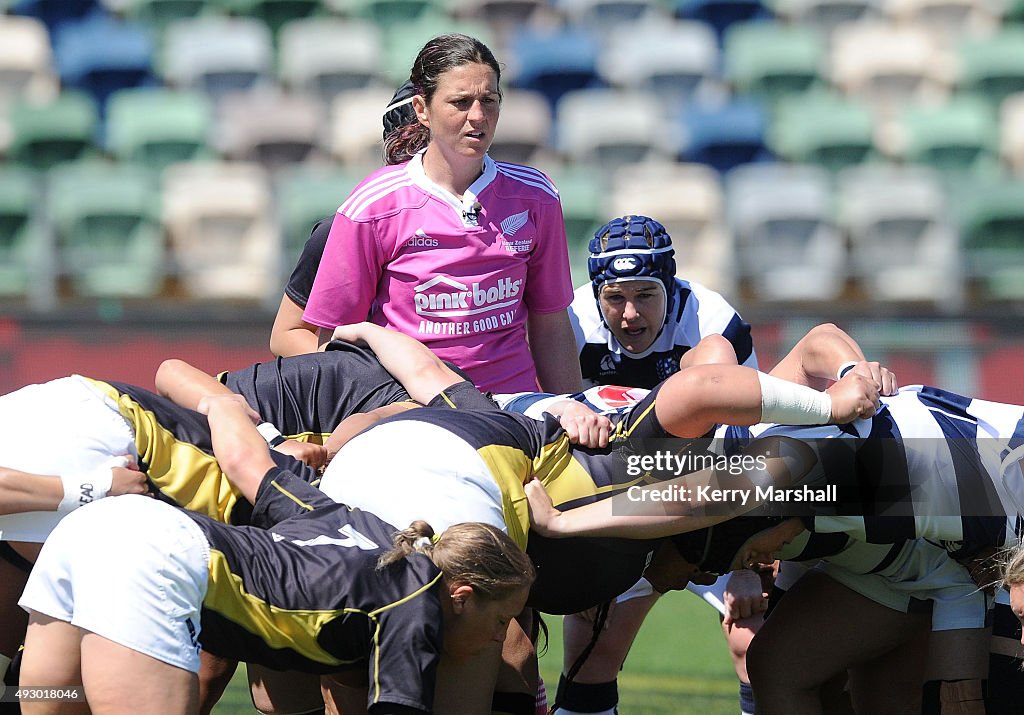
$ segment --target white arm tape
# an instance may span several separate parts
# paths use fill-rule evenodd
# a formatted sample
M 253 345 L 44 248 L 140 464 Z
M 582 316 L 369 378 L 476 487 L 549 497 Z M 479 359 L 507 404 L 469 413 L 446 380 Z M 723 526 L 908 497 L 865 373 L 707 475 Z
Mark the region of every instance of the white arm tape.
M 266 422 L 261 422 L 256 426 L 257 430 L 266 441 L 270 447 L 275 447 L 286 441 L 282 434 L 272 423 Z
M 64 491 L 64 495 L 56 511 L 66 514 L 83 505 L 107 496 L 112 484 L 112 467 L 126 467 L 129 461 L 128 457 L 123 456 L 111 458 L 104 463 L 83 472 L 60 475 Z
M 795 425 L 818 425 L 831 423 L 832 415 L 832 397 L 826 393 L 758 372 L 761 390 L 761 421 Z

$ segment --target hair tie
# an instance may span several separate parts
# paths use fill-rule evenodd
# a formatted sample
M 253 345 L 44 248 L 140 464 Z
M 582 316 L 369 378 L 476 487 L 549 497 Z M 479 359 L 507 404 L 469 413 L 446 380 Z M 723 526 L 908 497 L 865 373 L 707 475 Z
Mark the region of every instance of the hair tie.
M 425 536 L 421 536 L 416 539 L 413 543 L 413 548 L 417 550 L 427 549 L 426 548 L 432 545 L 432 542 L 430 538 Z

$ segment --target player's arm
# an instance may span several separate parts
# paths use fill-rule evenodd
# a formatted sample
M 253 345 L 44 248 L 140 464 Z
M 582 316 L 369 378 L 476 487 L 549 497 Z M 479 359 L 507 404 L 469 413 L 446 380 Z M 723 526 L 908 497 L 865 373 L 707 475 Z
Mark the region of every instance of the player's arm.
M 268 444 L 255 427 L 260 418 L 245 402 L 241 396 L 228 392 L 228 395 L 213 395 L 205 397 L 198 404 L 198 411 L 208 416 L 214 455 L 227 477 L 250 503 L 255 503 L 257 493 L 263 478 L 271 468 L 276 466 L 269 453 Z
M 530 312 L 527 321 L 528 339 L 540 386 L 545 391 L 555 393 L 574 393 L 582 390 L 582 380 L 575 335 L 566 310 L 548 313 Z
M 81 472 L 70 472 L 61 476 L 36 474 L 0 466 L 0 515 L 37 511 L 57 511 L 68 512 L 84 504 L 103 497 L 124 494 L 141 494 L 147 492 L 146 475 L 139 471 L 130 457 L 113 457 L 100 466 Z
M 167 359 L 158 368 L 155 383 L 158 392 L 181 406 L 198 411 L 203 398 L 238 396 L 226 386 L 210 375 L 180 359 Z M 274 426 L 267 423 L 263 437 L 275 450 L 290 455 L 314 468 L 321 468 L 327 459 L 327 451 L 320 445 L 284 438 Z
M 271 352 L 277 356 L 286 357 L 315 352 L 324 348 L 326 343 L 320 344 L 318 336 L 318 328 L 302 319 L 304 307 L 297 304 L 289 296 L 284 295 L 275 318 L 271 332 L 270 343 Z
M 367 322 L 362 322 L 336 327 L 331 338 L 369 347 L 387 371 L 399 381 L 413 399 L 426 405 L 443 390 L 457 383 L 464 382 L 463 378 L 452 370 L 423 344 L 411 337 Z
M 771 438 L 753 443 L 748 450 L 748 456 L 763 455 L 763 460 L 755 459 L 742 470 L 706 469 L 646 486 L 634 486 L 609 498 L 564 511 L 558 511 L 540 481 L 535 479 L 525 485 L 531 515 L 531 527 L 543 536 L 555 538 L 574 537 L 602 537 L 654 539 L 704 528 L 749 512 L 763 504 L 755 496 L 756 486 L 787 487 L 809 472 L 817 460 L 812 449 L 796 440 Z M 745 502 L 737 498 L 717 499 L 711 496 L 721 490 L 745 490 L 750 493 Z
M 873 380 L 882 395 L 894 395 L 898 387 L 893 373 L 876 362 L 868 361 L 858 343 L 850 336 L 834 324 L 827 323 L 813 327 L 775 367 L 769 374 L 800 384 L 823 390 L 838 379 L 840 370 L 849 370 Z

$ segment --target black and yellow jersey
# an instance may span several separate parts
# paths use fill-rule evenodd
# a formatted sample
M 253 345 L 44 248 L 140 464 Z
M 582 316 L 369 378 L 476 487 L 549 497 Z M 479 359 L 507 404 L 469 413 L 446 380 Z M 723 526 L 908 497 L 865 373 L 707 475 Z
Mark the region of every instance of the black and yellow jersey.
M 564 510 L 605 498 L 637 484 L 646 483 L 649 476 L 634 477 L 628 476 L 626 460 L 630 439 L 666 437 L 666 433 L 657 421 L 654 411 L 658 390 L 653 391 L 632 409 L 619 415 L 614 423 L 614 438 L 607 448 L 591 449 L 572 444 L 555 418 L 549 415 L 540 421 L 519 414 L 497 410 L 461 409 L 459 405 L 472 404 L 473 389 L 461 399 L 451 399 L 449 409 L 428 407 L 396 415 L 377 424 L 382 425 L 399 421 L 411 421 L 432 424 L 453 434 L 473 447 L 487 465 L 501 492 L 504 517 L 510 536 L 521 546 L 526 546 L 529 518 L 524 485 L 534 477 L 541 480 L 557 508 Z
M 351 415 L 399 402 L 412 401 L 407 392 L 379 362 L 372 351 L 339 341 L 330 342 L 326 351 L 277 359 L 219 375 L 220 381 L 232 391 L 243 396 L 251 407 L 265 420 L 278 428 L 285 436 L 302 441 L 323 442 L 342 420 Z
M 116 382 L 106 382 L 88 379 L 91 384 L 115 401 L 121 414 L 134 430 L 140 468 L 147 474 L 152 489 L 163 500 L 226 523 L 248 524 L 251 507 L 227 478 L 213 454 L 211 433 L 205 416 L 140 387 Z M 287 455 L 271 450 L 270 455 L 279 466 L 308 481 L 318 479 L 317 472 Z
M 198 514 L 189 514 L 206 536 L 210 549 L 208 589 L 202 605 L 201 647 L 214 654 L 283 670 L 324 673 L 360 666 L 369 668 L 369 705 L 384 701 L 428 712 L 432 707 L 436 665 L 440 655 L 442 615 L 439 596 L 443 588 L 441 572 L 424 554 L 413 554 L 382 570 L 375 568 L 379 557 L 391 548 L 395 527 L 366 512 L 336 503 L 314 487 L 279 468 L 271 468 L 259 488 L 251 526 L 231 527 Z

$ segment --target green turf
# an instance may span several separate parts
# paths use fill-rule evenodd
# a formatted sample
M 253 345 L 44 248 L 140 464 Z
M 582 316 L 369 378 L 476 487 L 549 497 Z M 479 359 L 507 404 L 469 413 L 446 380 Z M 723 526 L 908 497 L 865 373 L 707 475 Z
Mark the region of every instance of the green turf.
M 738 711 L 737 683 L 715 612 L 692 594 L 672 593 L 661 600 L 647 620 L 631 651 L 620 679 L 620 714 L 627 715 L 733 715 Z M 541 660 L 542 675 L 553 691 L 557 683 L 562 657 L 560 618 L 546 617 L 551 636 L 548 650 Z M 240 670 L 214 711 L 218 715 L 253 712 Z

